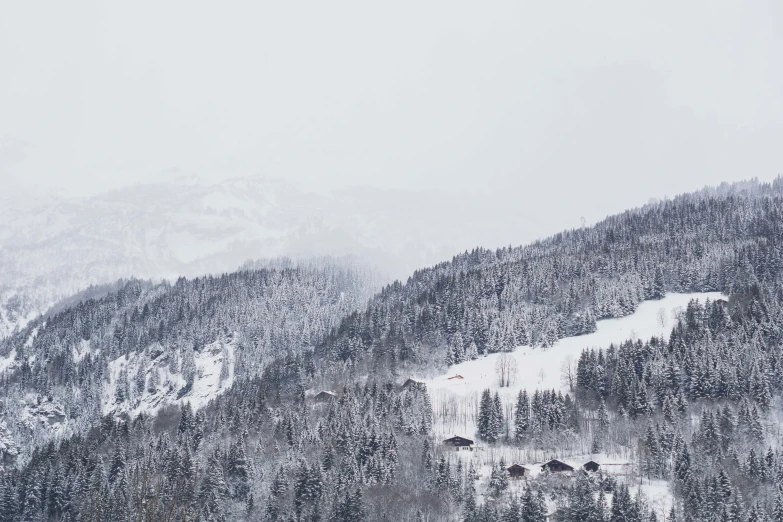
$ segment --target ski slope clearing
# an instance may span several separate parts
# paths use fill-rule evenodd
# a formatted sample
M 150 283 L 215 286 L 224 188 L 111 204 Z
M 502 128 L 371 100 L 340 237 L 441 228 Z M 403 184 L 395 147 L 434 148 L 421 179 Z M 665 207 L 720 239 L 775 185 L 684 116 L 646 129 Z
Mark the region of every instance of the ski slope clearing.
M 520 390 L 553 389 L 568 391 L 567 381 L 563 376 L 565 367 L 570 361 L 575 372 L 576 362 L 584 348 L 606 348 L 611 344 L 618 344 L 629 339 L 649 339 L 655 336 L 668 338 L 679 313 L 683 313 L 691 299 L 703 301 L 727 298 L 723 294 L 716 292 L 709 293 L 669 294 L 662 300 L 642 302 L 632 315 L 621 318 L 597 321 L 597 332 L 581 336 L 560 339 L 550 348 L 519 347 L 510 354 L 516 363 L 516 376 L 511 381 L 510 386 L 500 389 L 502 396 L 515 396 Z M 502 354 L 496 353 L 451 366 L 447 374 L 424 381 L 433 397 L 442 392 L 459 395 L 470 395 L 488 388 L 499 388 L 499 381 L 496 371 L 496 365 Z

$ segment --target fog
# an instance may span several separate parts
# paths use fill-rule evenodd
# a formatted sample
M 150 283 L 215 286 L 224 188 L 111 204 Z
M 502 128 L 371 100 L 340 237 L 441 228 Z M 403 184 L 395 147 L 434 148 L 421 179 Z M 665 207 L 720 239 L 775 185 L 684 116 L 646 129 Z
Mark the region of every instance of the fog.
M 210 184 L 233 178 L 283 179 L 305 191 L 323 193 L 365 187 L 390 192 L 378 205 L 392 207 L 399 191 L 460 201 L 446 212 L 469 212 L 464 203 L 474 200 L 476 211 L 496 213 L 498 223 L 522 212 L 537 226 L 507 236 L 503 244 L 523 242 L 658 198 L 722 182 L 750 178 L 771 179 L 780 172 L 780 145 L 783 141 L 783 90 L 781 4 L 777 2 L 545 2 L 495 1 L 481 3 L 438 0 L 386 2 L 154 2 L 2 2 L 0 24 L 0 190 L 17 199 L 52 194 L 83 198 L 128 185 L 184 176 Z M 499 238 L 479 235 L 469 240 L 482 244 Z

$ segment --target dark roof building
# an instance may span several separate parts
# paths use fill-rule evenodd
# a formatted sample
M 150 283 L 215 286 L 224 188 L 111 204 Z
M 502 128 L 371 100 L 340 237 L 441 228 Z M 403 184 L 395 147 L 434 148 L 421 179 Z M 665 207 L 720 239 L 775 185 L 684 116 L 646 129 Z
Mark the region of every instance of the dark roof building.
M 557 472 L 568 472 L 575 471 L 573 467 L 563 462 L 556 459 L 553 459 L 543 465 L 542 466 L 542 471 Z
M 523 466 L 516 464 L 514 464 L 507 468 L 507 470 L 511 478 L 520 478 L 524 477 L 528 474 L 529 470 Z
M 583 465 L 583 468 L 587 471 L 591 472 L 595 472 L 599 470 L 600 465 L 596 462 L 591 460 Z
M 471 450 L 474 443 L 474 441 L 463 437 L 455 436 L 450 438 L 443 441 L 444 444 L 455 447 L 456 451 L 465 450 Z
M 411 378 L 409 378 L 403 383 L 402 387 L 406 389 L 410 388 L 415 389 L 422 389 L 422 390 L 426 388 L 426 386 L 423 382 L 417 381 Z
M 323 391 L 319 393 L 313 398 L 317 401 L 320 402 L 330 401 L 336 397 L 337 396 L 333 393 L 328 391 Z

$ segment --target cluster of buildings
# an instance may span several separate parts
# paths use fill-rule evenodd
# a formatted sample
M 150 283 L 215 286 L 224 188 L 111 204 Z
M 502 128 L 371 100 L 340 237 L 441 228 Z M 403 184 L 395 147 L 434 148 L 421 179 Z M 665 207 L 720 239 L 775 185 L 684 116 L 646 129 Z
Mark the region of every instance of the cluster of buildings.
M 574 467 L 566 463 L 556 459 L 552 459 L 541 466 L 541 472 L 557 473 L 570 472 L 576 471 Z M 455 436 L 442 441 L 446 445 L 454 447 L 456 451 L 474 451 L 474 441 L 460 436 Z M 530 475 L 530 469 L 524 466 L 515 463 L 508 467 L 507 470 L 511 478 L 524 478 Z M 581 469 L 587 472 L 597 472 L 600 468 L 600 464 L 591 460 L 581 466 Z
M 443 441 L 444 444 L 452 447 L 457 451 L 474 451 L 474 441 L 467 438 L 456 435 Z M 571 465 L 557 459 L 553 459 L 541 465 L 541 472 L 558 473 L 572 472 L 576 469 Z M 530 468 L 515 463 L 507 468 L 509 475 L 512 479 L 524 478 L 530 476 Z M 329 402 L 337 397 L 336 393 L 329 391 L 322 391 L 312 397 L 317 402 Z M 587 472 L 597 472 L 600 468 L 600 464 L 592 460 L 582 464 L 581 469 Z M 401 388 L 414 388 L 425 387 L 424 383 L 411 379 L 407 379 Z

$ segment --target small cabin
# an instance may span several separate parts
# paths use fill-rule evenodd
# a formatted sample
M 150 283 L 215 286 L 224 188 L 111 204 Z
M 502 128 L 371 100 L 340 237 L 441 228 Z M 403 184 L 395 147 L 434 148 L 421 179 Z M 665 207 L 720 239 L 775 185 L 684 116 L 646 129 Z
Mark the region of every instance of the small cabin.
M 591 472 L 596 472 L 599 470 L 600 466 L 601 465 L 596 462 L 592 460 L 583 465 L 583 469 L 586 471 Z
M 467 439 L 459 436 L 455 436 L 450 438 L 443 441 L 445 445 L 453 446 L 456 451 L 467 450 L 472 451 L 474 442 L 473 440 Z
M 422 390 L 426 389 L 426 385 L 422 382 L 409 378 L 403 383 L 402 388 L 405 389 L 413 389 Z
M 318 402 L 327 402 L 332 400 L 337 396 L 333 393 L 328 391 L 321 391 L 321 392 L 314 396 L 314 400 Z
M 541 466 L 542 471 L 546 471 L 554 473 L 563 472 L 570 472 L 575 471 L 573 467 L 563 462 L 556 459 L 553 459 Z
M 529 474 L 529 470 L 523 466 L 516 464 L 514 464 L 507 468 L 510 478 L 514 479 L 518 479 L 523 478 Z

